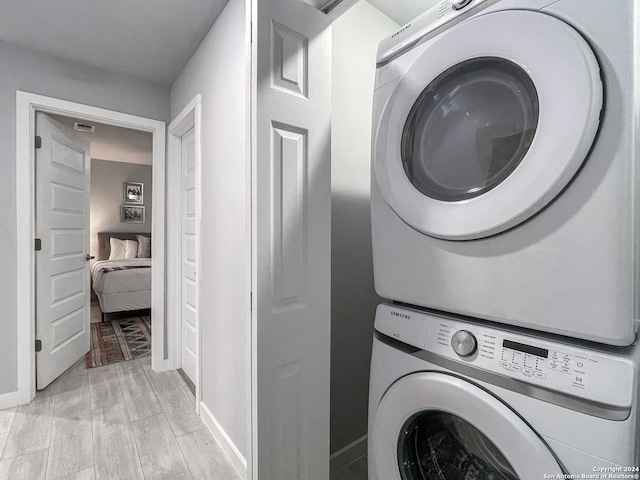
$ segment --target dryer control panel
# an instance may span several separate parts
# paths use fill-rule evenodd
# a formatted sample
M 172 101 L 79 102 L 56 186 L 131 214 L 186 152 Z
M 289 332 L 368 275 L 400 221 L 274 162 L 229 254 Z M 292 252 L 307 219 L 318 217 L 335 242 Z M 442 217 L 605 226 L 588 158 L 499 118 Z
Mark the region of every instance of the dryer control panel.
M 380 305 L 377 312 L 375 328 L 381 333 L 425 351 L 487 371 L 509 377 L 556 391 L 604 404 L 628 408 L 632 404 L 634 371 L 633 363 L 624 357 L 523 334 L 506 328 L 500 329 L 434 314 L 401 308 L 391 305 Z
M 378 47 L 377 63 L 381 64 L 386 62 L 410 48 L 422 39 L 432 33 L 437 31 L 444 26 L 460 21 L 467 17 L 480 5 L 486 6 L 496 2 L 494 0 L 440 0 L 438 3 L 388 37 L 382 40 Z

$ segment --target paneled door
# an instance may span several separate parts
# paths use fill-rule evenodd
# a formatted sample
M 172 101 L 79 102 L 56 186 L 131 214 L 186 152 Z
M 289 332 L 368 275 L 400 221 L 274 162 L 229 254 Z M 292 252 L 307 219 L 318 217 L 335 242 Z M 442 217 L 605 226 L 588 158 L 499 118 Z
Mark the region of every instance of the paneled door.
M 253 0 L 253 18 L 257 18 L 253 48 L 252 185 L 252 254 L 253 390 L 252 394 L 253 424 L 252 478 L 263 480 L 313 480 L 329 478 L 330 322 L 330 174 L 331 35 L 330 18 L 300 0 Z
M 36 355 L 37 390 L 44 388 L 89 351 L 90 345 L 89 212 L 90 174 L 90 148 L 88 142 L 74 132 L 39 111 L 36 115 L 36 135 L 41 140 L 36 140 L 36 236 L 40 241 L 36 248 L 36 337 L 41 343 L 41 350 Z
M 198 260 L 197 255 L 196 218 L 196 167 L 195 144 L 195 128 L 191 128 L 181 139 L 182 162 L 181 177 L 181 193 L 182 197 L 181 208 L 181 235 L 182 255 L 181 259 L 182 273 L 181 277 L 182 289 L 182 299 L 181 303 L 182 319 L 181 336 L 182 340 L 181 353 L 181 365 L 184 372 L 195 385 L 197 381 L 197 369 L 198 347 L 197 343 L 198 301 L 197 284 L 196 280 Z

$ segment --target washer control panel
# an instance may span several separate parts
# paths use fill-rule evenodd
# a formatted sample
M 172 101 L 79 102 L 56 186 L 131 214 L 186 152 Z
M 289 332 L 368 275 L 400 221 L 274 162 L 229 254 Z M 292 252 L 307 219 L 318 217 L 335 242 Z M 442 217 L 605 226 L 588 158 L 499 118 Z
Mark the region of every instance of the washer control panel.
M 376 330 L 421 349 L 471 366 L 553 390 L 602 403 L 628 408 L 632 404 L 634 371 L 632 362 L 623 357 L 523 334 L 506 328 L 498 329 L 437 315 L 396 307 L 392 305 L 379 305 L 376 317 Z
M 472 355 L 476 352 L 477 348 L 477 340 L 473 334 L 467 330 L 459 330 L 453 334 L 451 341 L 451 345 L 453 349 L 459 356 L 464 357 L 468 357 Z

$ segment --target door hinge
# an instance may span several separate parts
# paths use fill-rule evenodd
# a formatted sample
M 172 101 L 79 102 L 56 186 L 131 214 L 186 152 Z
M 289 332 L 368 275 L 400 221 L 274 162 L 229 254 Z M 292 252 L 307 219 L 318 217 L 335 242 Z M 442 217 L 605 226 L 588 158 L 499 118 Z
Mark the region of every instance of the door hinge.
M 42 138 L 39 136 L 35 136 L 35 148 L 37 149 L 41 148 L 42 144 Z
M 42 341 L 40 340 L 35 340 L 35 352 L 40 352 L 42 349 Z
M 42 244 L 41 239 L 35 237 L 34 246 L 35 251 L 40 251 L 42 248 Z

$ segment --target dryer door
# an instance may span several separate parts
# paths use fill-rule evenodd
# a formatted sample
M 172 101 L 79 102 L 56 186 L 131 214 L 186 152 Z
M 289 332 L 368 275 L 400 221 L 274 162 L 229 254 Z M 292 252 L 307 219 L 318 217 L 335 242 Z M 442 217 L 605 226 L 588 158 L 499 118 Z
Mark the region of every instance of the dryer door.
M 420 232 L 444 239 L 463 240 L 481 238 L 505 231 L 530 217 L 558 195 L 576 173 L 590 150 L 598 128 L 603 92 L 598 64 L 587 42 L 571 27 L 555 17 L 532 11 L 502 11 L 475 17 L 448 30 L 418 48 L 423 50 L 401 78 L 383 110 L 374 133 L 374 171 L 383 198 L 404 221 Z
M 371 431 L 375 477 L 381 480 L 459 480 L 474 478 L 509 480 L 553 477 L 564 472 L 555 457 L 541 438 L 511 409 L 486 391 L 458 377 L 444 373 L 420 372 L 400 378 L 384 395 L 376 411 Z

